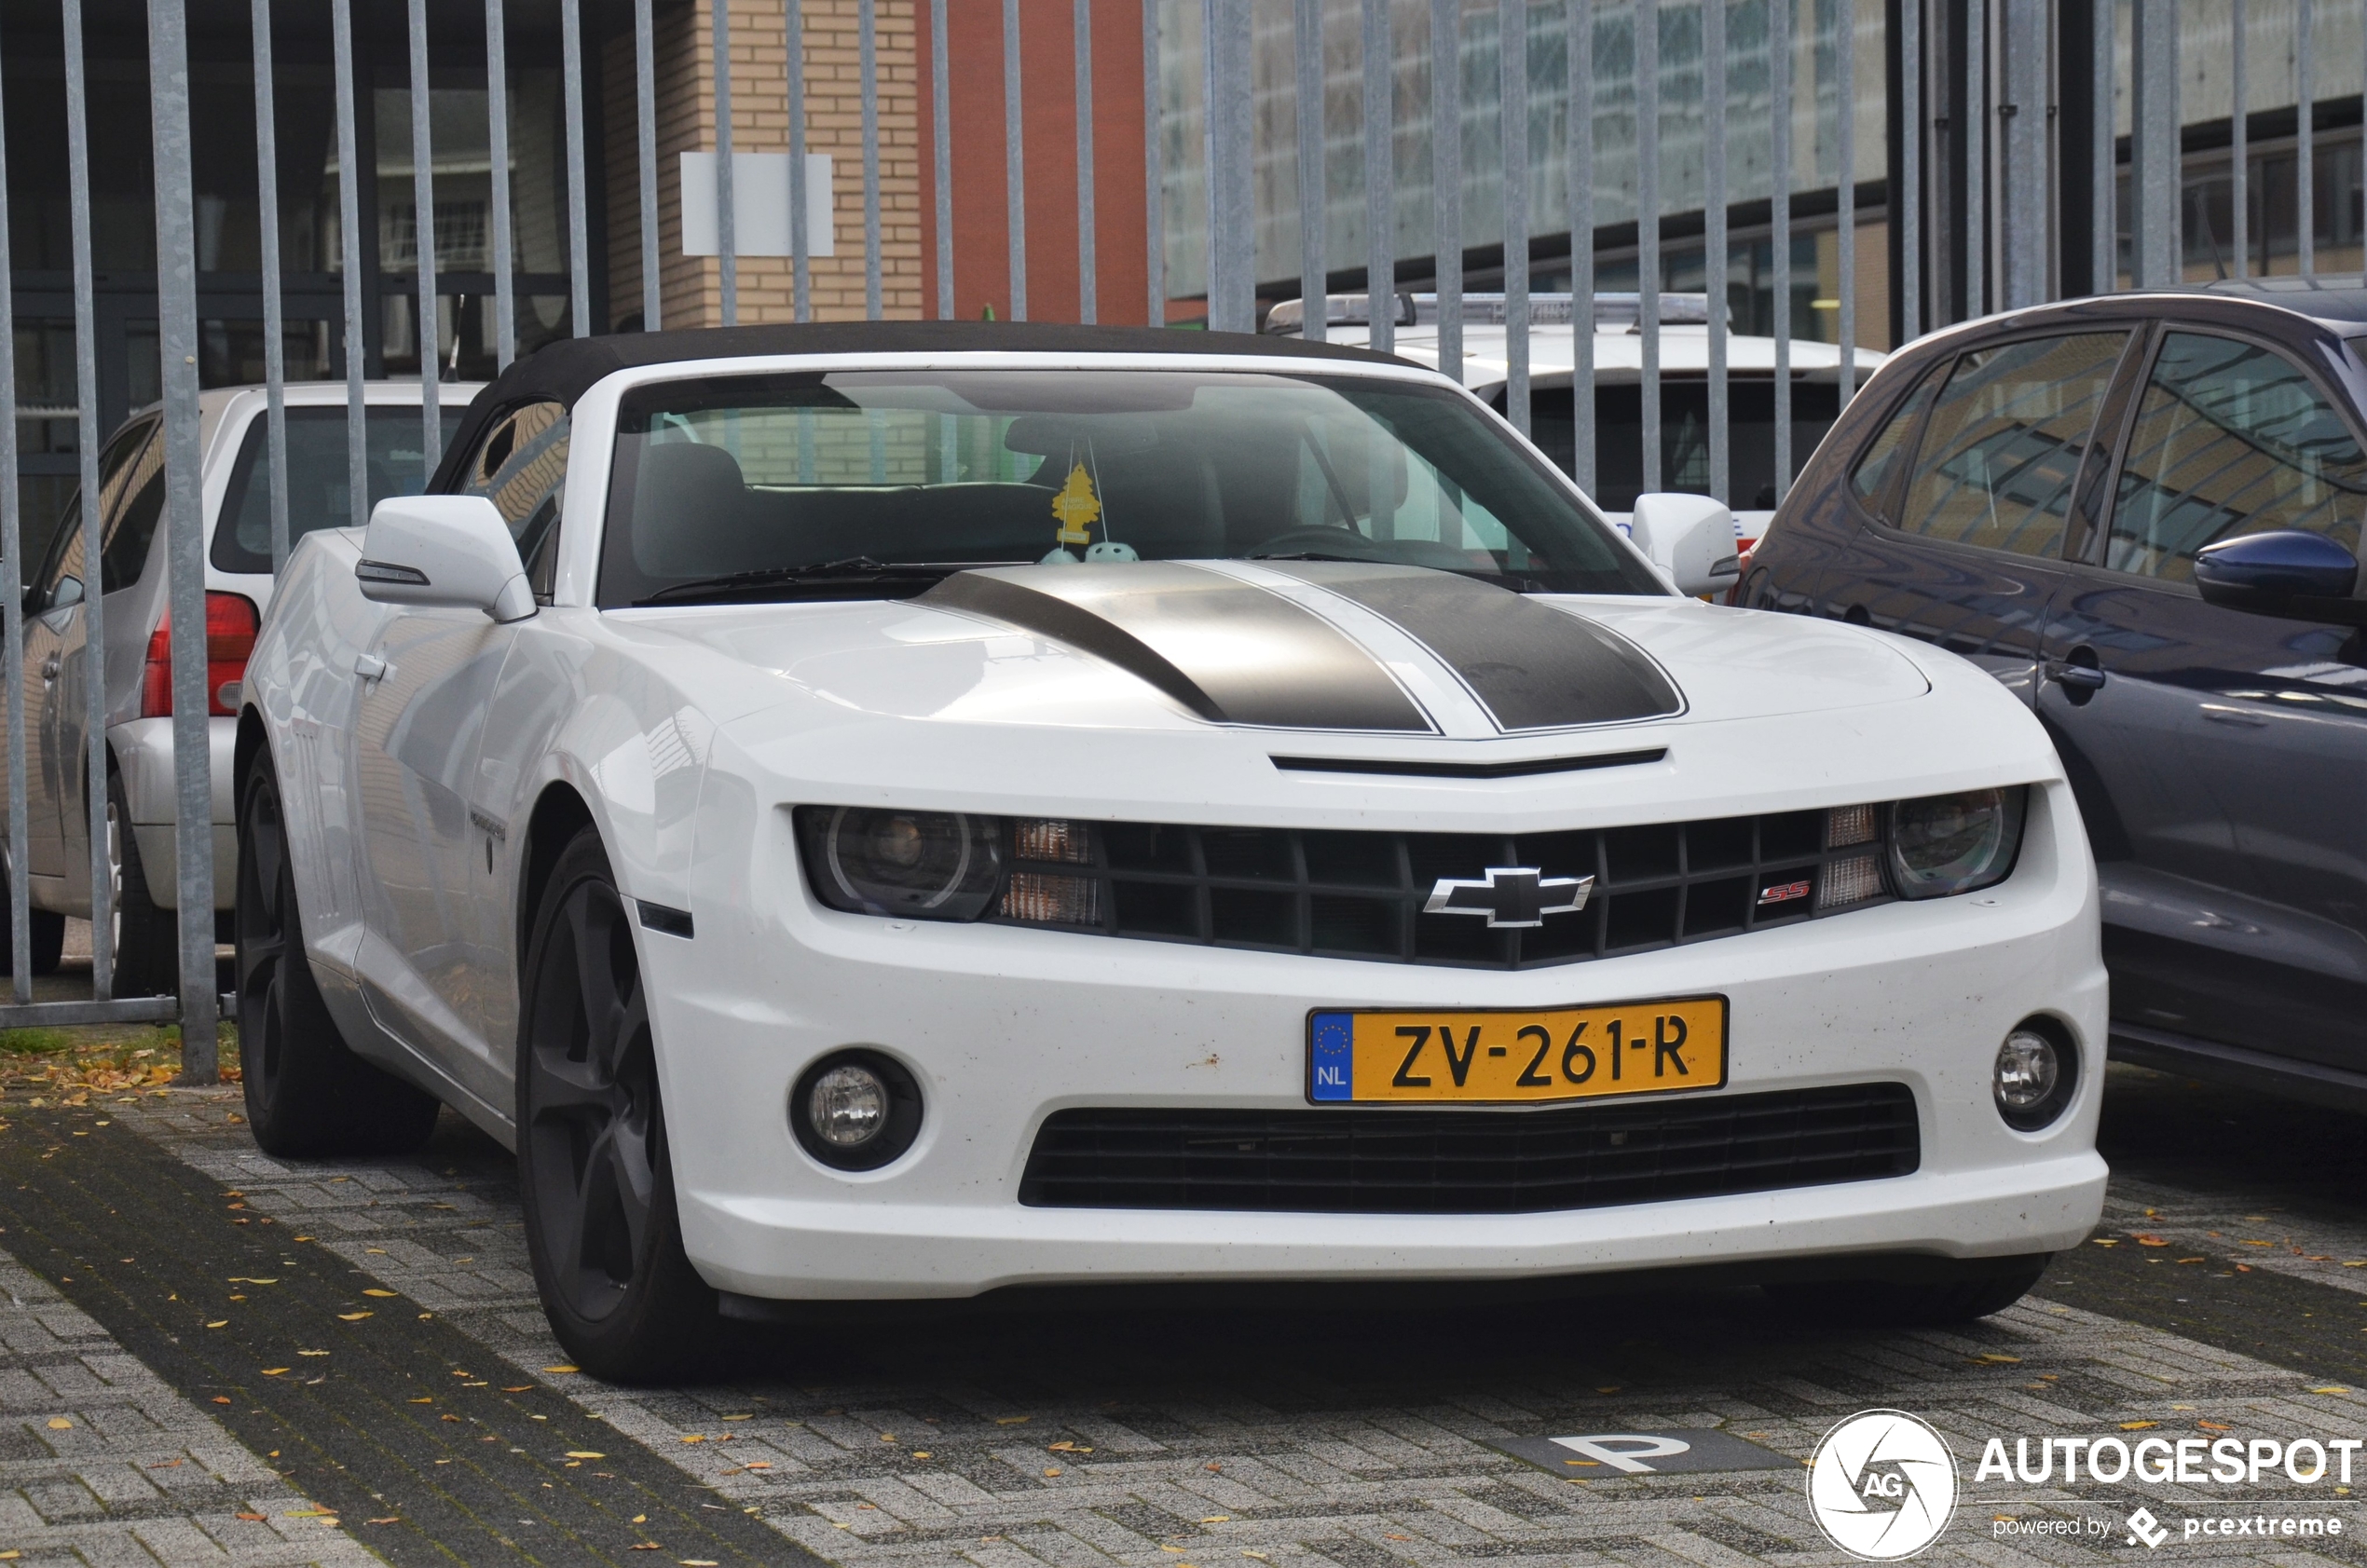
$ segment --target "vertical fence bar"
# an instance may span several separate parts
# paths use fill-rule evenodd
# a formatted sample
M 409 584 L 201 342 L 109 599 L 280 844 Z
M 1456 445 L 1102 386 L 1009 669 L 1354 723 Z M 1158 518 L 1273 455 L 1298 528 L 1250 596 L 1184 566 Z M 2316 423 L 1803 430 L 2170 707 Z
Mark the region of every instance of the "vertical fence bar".
M 1249 40 L 1251 19 L 1249 0 L 1204 0 L 1203 102 L 1205 105 L 1208 208 L 1209 327 L 1214 331 L 1251 332 L 1255 330 L 1255 218 L 1252 173 L 1252 92 Z
M 720 323 L 728 327 L 737 323 L 736 234 L 734 187 L 732 89 L 729 49 L 730 20 L 728 0 L 712 0 L 712 52 L 715 108 L 716 210 L 717 213 Z
M 1596 484 L 1595 393 L 1594 254 L 1594 0 L 1567 0 L 1566 21 L 1568 113 L 1566 198 L 1571 225 L 1573 370 L 1573 476 L 1580 488 L 1591 496 Z
M 1295 126 L 1301 248 L 1302 340 L 1320 343 L 1327 338 L 1327 231 L 1324 63 L 1322 56 L 1322 0 L 1295 0 L 1293 13 L 1294 74 L 1296 93 Z
M 1836 185 L 1839 203 L 1837 242 L 1837 278 L 1838 402 L 1844 407 L 1854 391 L 1855 306 L 1855 125 L 1856 30 L 1854 0 L 1843 0 L 1836 14 Z
M 1147 325 L 1163 328 L 1166 321 L 1166 294 L 1162 117 L 1163 95 L 1158 37 L 1159 0 L 1143 0 L 1143 83 L 1145 110 L 1146 259 Z
M 1432 181 L 1435 225 L 1433 286 L 1436 296 L 1437 369 L 1458 383 L 1463 380 L 1463 225 L 1460 32 L 1462 0 L 1431 0 L 1431 50 Z
M 651 333 L 662 329 L 661 257 L 654 74 L 654 31 L 652 0 L 634 0 L 635 56 L 643 329 Z M 499 282 L 505 301 L 510 285 L 506 260 Z M 507 170 L 497 160 L 498 177 L 506 187 Z M 511 341 L 505 333 L 504 354 L 511 350 Z M 506 211 L 500 214 L 506 226 Z
M 1659 0 L 1635 0 L 1634 13 L 1635 75 L 1635 117 L 1638 323 L 1641 336 L 1640 421 L 1642 491 L 1659 491 L 1662 482 L 1660 292 L 1662 286 L 1660 224 L 1659 141 Z
M 183 1078 L 193 1084 L 215 1083 L 217 993 L 214 957 L 214 890 L 204 595 L 205 553 L 199 497 L 201 471 L 189 82 L 184 0 L 149 0 L 148 23 L 158 278 L 157 317 L 160 351 L 172 691 Z M 1 522 L 14 549 L 13 419 L 6 454 L 9 514 Z
M 876 0 L 858 0 L 858 41 L 863 177 L 866 320 L 878 320 L 883 315 L 882 253 L 880 138 L 876 30 Z
M 22 621 L 24 607 L 18 453 L 17 387 L 14 352 L 12 266 L 0 265 L 0 576 L 7 589 L 0 597 L 0 633 L 7 640 L 0 669 L 7 682 L 8 893 L 11 992 L 15 1004 L 32 1002 L 29 884 L 30 850 Z M 0 201 L 0 262 L 12 256 L 6 201 Z M 5 190 L 7 165 L 4 132 L 0 134 L 0 190 Z M 96 508 L 95 491 L 84 498 L 85 512 Z M 0 127 L 5 127 L 5 110 L 0 108 Z
M 1987 313 L 1987 266 L 1990 228 L 1991 183 L 1987 132 L 1991 107 L 1988 87 L 1988 12 L 1986 0 L 1965 0 L 1965 101 L 1968 106 L 1964 118 L 1966 202 L 1964 229 L 1965 314 L 1968 319 Z
M 948 24 L 946 0 L 931 0 L 931 38 L 934 194 L 936 226 L 936 268 L 938 320 L 950 320 L 954 316 L 953 257 L 950 107 L 950 53 L 946 34 Z M 949 440 L 955 425 L 948 420 Z
M 515 357 L 516 334 L 506 53 L 506 23 L 503 0 L 486 0 L 486 27 L 492 257 L 495 282 L 497 364 L 505 370 Z M 645 274 L 653 270 L 653 186 L 650 185 L 654 143 L 644 151 L 643 253 Z M 651 0 L 636 0 L 636 35 Z M 649 49 L 641 48 L 636 70 L 646 75 Z M 645 133 L 652 129 L 646 104 L 642 110 Z M 645 308 L 645 323 L 654 331 L 655 320 Z
M 437 295 L 429 52 L 425 0 L 407 0 L 408 34 L 417 308 L 417 337 L 421 391 L 421 418 L 423 430 L 422 489 L 434 471 L 441 450 L 438 346 L 440 312 Z
M 2233 276 L 2240 280 L 2250 275 L 2249 130 L 2245 0 L 2231 0 L 2230 78 L 2231 82 L 2231 218 L 2234 258 Z M 2096 0 L 2100 11 L 2108 8 L 2108 0 Z
M 1530 358 L 1527 23 L 1530 0 L 1499 0 L 1499 94 L 1503 166 L 1504 314 L 1507 361 L 1506 410 L 1509 420 L 1525 435 L 1531 433 Z
M 363 312 L 356 89 L 352 46 L 351 0 L 332 0 L 333 64 L 336 104 L 344 354 L 347 388 L 347 426 L 349 525 L 359 526 L 368 521 L 367 477 L 367 435 L 364 420 L 363 378 L 367 358 Z
M 81 0 L 62 0 L 75 348 L 79 521 L 86 577 L 103 555 L 98 459 L 100 440 L 94 284 L 89 184 L 88 96 Z M 113 991 L 115 890 L 108 815 L 103 575 L 86 585 L 84 633 L 85 636 L 86 819 L 89 825 L 93 1001 L 110 1000 Z M 285 532 L 284 426 L 273 434 L 275 545 Z M 260 60 L 268 60 L 267 0 L 255 0 L 263 20 Z M 268 68 L 258 67 L 258 91 L 268 92 Z M 21 798 L 22 783 L 17 780 L 11 798 Z M 267 246 L 266 256 L 276 261 L 276 247 Z
M 2296 211 L 2297 271 L 2305 278 L 2315 272 L 2313 43 L 2315 0 L 2297 0 L 2295 58 L 2297 102 L 2296 147 Z
M 2116 88 L 2114 0 L 2093 0 L 2092 25 L 2091 101 L 2092 179 L 2095 195 L 2091 245 L 2091 275 L 2095 293 L 2112 293 L 2117 284 L 2118 259 L 2116 239 L 2118 201 L 2114 101 Z
M 2134 284 L 2141 289 L 2165 288 L 2176 281 L 2179 254 L 2179 118 L 2177 103 L 2177 7 L 2139 3 L 2132 7 L 2132 157 Z
M 1098 321 L 1098 274 L 1095 185 L 1090 0 L 1075 0 L 1074 12 L 1077 177 L 1077 209 L 1079 282 L 1079 320 L 1087 325 Z
M 800 322 L 812 320 L 812 293 L 809 175 L 806 165 L 805 61 L 803 48 L 801 0 L 785 0 L 785 31 L 789 134 L 793 319 Z M 939 180 L 941 266 L 945 276 L 946 311 L 950 315 L 950 194 L 947 187 L 948 170 L 941 167 Z M 941 106 L 947 74 L 940 60 L 936 87 L 940 98 L 937 130 L 941 147 L 947 133 Z M 942 25 L 936 32 L 942 49 Z
M 1713 498 L 1731 506 L 1728 343 L 1729 246 L 1728 218 L 1726 0 L 1703 0 L 1703 17 L 1704 173 L 1704 286 L 1708 295 L 1707 384 L 1710 493 Z M 1917 0 L 1904 0 L 1903 8 L 1910 9 Z
M 278 199 L 275 89 L 273 76 L 270 0 L 251 0 L 256 125 L 259 239 L 267 398 L 265 455 L 268 487 L 271 556 L 275 579 L 284 567 L 289 547 L 289 504 L 286 463 L 285 373 Z M 93 585 L 86 616 L 86 641 L 94 678 L 99 672 L 98 652 L 102 648 L 98 585 Z M 99 729 L 104 727 L 104 703 L 93 706 Z M 93 906 L 94 944 L 100 911 Z M 78 119 L 80 105 L 75 103 L 69 111 Z M 93 688 L 104 686 L 102 679 L 92 679 Z
M 1891 222 L 1900 238 L 1900 344 L 1914 340 L 1922 331 L 1922 76 L 1924 66 L 1922 39 L 1922 0 L 1901 0 L 1900 16 L 1901 157 L 1897 192 L 1891 193 Z
M 583 69 L 580 0 L 560 0 L 567 150 L 566 179 L 568 204 L 571 334 L 579 337 L 597 334 L 601 325 L 591 319 L 586 135 L 583 99 Z M 431 458 L 440 457 L 441 439 L 431 435 Z
M 1792 0 L 1770 0 L 1769 15 L 1772 188 L 1771 193 L 1773 364 L 1773 488 L 1778 505 L 1788 489 L 1792 472 L 1792 268 L 1791 247 L 1792 130 L 1793 98 L 1791 66 L 1795 20 Z
M 1393 54 L 1389 0 L 1361 0 L 1362 115 L 1367 232 L 1367 280 L 1369 347 L 1386 354 L 1394 350 L 1394 271 Z
M 1004 0 L 1004 61 L 1006 162 L 1010 320 L 1026 320 L 1026 254 L 1021 66 L 1019 0 Z

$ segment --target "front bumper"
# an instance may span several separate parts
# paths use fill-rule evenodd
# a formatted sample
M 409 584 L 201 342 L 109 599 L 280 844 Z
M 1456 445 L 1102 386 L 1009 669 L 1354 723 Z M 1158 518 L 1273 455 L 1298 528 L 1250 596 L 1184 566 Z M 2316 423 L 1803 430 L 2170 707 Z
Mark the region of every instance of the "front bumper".
M 699 904 L 695 940 L 638 933 L 657 1036 L 686 1249 L 711 1284 L 747 1296 L 806 1300 L 966 1296 L 1009 1285 L 1134 1281 L 1501 1278 L 1902 1253 L 1971 1259 L 2054 1251 L 2077 1244 L 2099 1218 L 2106 1170 L 2092 1148 L 2107 1027 L 2094 879 L 2076 811 L 2057 784 L 2038 791 L 2020 865 L 2007 883 L 1972 897 L 1901 905 L 1632 957 L 1509 973 L 1316 959 L 991 927 L 957 927 L 832 915 L 811 903 L 788 846 L 786 819 L 733 879 L 764 893 L 752 911 Z M 1922 1163 L 1911 1176 L 1731 1195 L 1515 1215 L 1374 1215 L 1027 1207 L 1018 1202 L 1019 1182 L 1043 1119 L 1066 1106 L 1306 1108 L 1306 1015 L 1337 1006 L 1558 1006 L 1712 991 L 1731 1001 L 1729 1095 L 1834 1084 L 1904 1083 L 1916 1096 Z M 902 1059 L 921 1084 L 927 1114 L 911 1152 L 875 1173 L 830 1171 L 800 1150 L 786 1120 L 790 1084 L 817 1055 L 864 1043 Z M 2062 1118 L 2037 1135 L 2014 1132 L 1994 1112 L 1990 1072 L 2002 1037 L 2033 1013 L 2055 1017 L 2078 1045 L 2082 1087 Z
M 159 909 L 179 907 L 176 788 L 171 717 L 133 719 L 110 728 L 109 742 L 124 789 L 151 900 Z M 210 803 L 213 853 L 213 907 L 227 911 L 235 907 L 237 850 L 233 794 L 237 720 L 226 716 L 208 717 L 211 782 Z

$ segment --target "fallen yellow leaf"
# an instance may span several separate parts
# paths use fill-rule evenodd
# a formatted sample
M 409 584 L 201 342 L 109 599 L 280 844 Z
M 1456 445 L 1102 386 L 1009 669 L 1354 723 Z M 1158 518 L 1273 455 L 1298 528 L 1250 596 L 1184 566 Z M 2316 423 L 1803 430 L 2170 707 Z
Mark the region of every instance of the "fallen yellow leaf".
M 554 1365 L 545 1367 L 540 1370 L 545 1373 L 565 1374 L 577 1372 L 579 1369 L 573 1365 Z
M 1057 1468 L 1047 1468 L 1043 1471 L 1044 1477 L 1047 1479 L 1056 1479 L 1062 1475 L 1062 1471 Z
M 597 1451 L 568 1451 L 566 1457 L 581 1460 L 605 1458 L 605 1453 Z M 637 1518 L 634 1522 L 644 1522 Z
M 286 1367 L 266 1369 L 262 1370 L 262 1375 L 274 1376 L 282 1374 L 291 1370 Z
M 396 1297 L 399 1293 L 382 1288 L 371 1288 L 362 1291 L 365 1296 L 383 1299 L 389 1299 Z
M 2346 1387 L 2335 1385 L 2312 1388 L 2308 1391 L 2314 1394 L 2326 1395 L 2334 1395 L 2349 1392 Z
M 2141 1246 L 2152 1248 L 2163 1248 L 2171 1245 L 2167 1239 L 2149 1234 L 2135 1234 L 2132 1238 Z
M 71 1429 L 75 1424 L 69 1419 L 62 1417 L 53 1417 L 48 1420 L 47 1425 L 49 1429 L 58 1430 Z
M 330 1355 L 329 1351 L 322 1349 L 308 1349 L 297 1352 L 300 1357 L 324 1357 Z
M 996 1425 L 1013 1425 L 1025 1424 L 1032 1420 L 1031 1416 L 1021 1415 L 1010 1417 L 996 1418 Z
M 228 1319 L 211 1321 L 204 1325 L 209 1329 L 218 1329 L 226 1326 Z
M 365 1310 L 353 1313 L 337 1315 L 340 1321 L 353 1322 L 367 1319 L 375 1315 Z
M 2120 1423 L 2120 1430 L 2138 1430 L 2153 1428 L 2158 1426 L 2159 1423 L 2150 1420 L 2141 1420 Z
M 911 1457 L 916 1460 L 926 1460 L 932 1458 L 933 1454 L 928 1451 L 914 1451 Z M 746 1467 L 752 1468 L 757 1467 L 753 1465 Z

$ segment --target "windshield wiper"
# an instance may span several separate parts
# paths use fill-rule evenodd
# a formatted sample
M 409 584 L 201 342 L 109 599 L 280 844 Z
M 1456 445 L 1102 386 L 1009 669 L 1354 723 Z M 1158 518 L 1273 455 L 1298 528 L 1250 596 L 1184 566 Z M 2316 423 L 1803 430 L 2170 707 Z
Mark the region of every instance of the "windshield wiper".
M 873 580 L 896 581 L 936 580 L 967 568 L 969 564 L 904 563 L 889 564 L 869 556 L 855 556 L 796 566 L 759 568 L 669 584 L 635 603 L 643 606 L 674 601 L 774 589 Z

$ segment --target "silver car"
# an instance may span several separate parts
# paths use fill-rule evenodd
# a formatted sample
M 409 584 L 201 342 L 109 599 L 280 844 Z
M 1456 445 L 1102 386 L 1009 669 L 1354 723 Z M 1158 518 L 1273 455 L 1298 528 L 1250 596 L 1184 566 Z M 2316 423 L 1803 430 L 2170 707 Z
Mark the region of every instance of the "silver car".
M 165 491 L 160 416 L 153 407 L 134 415 L 104 443 L 99 462 L 103 549 L 97 575 L 105 610 L 108 839 L 116 875 L 116 995 L 170 994 L 178 989 L 175 804 L 163 506 Z M 24 641 L 29 842 L 27 879 L 34 973 L 56 971 L 68 916 L 88 919 L 91 908 L 87 795 L 87 566 L 78 496 L 69 503 L 26 587 Z M 273 588 L 264 389 L 235 387 L 206 391 L 200 401 L 216 917 L 225 920 L 234 899 L 236 858 L 231 772 L 239 689 L 247 656 Z M 286 388 L 290 535 L 350 525 L 345 385 L 309 382 Z M 421 491 L 434 453 L 426 451 L 417 381 L 366 384 L 369 500 Z M 442 387 L 443 429 L 447 438 L 477 386 Z M 0 973 L 8 964 L 7 902 L 0 897 Z M 0 877 L 17 875 L 0 838 Z

